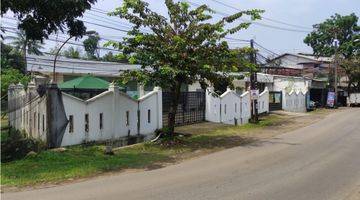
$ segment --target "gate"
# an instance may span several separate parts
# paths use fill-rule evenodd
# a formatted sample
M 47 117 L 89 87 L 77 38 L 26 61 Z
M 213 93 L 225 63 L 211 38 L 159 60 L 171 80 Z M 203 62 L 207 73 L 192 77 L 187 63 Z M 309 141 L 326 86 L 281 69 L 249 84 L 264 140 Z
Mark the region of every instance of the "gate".
M 179 103 L 176 114 L 175 119 L 175 123 L 177 126 L 182 125 L 191 124 L 200 122 L 205 121 L 205 92 L 201 91 L 197 91 L 195 92 L 181 92 Z M 168 116 L 171 104 L 171 92 L 162 92 L 163 114 L 163 125 L 167 127 L 168 120 Z
M 282 92 L 280 92 L 270 91 L 269 94 L 269 111 L 280 110 L 282 109 Z

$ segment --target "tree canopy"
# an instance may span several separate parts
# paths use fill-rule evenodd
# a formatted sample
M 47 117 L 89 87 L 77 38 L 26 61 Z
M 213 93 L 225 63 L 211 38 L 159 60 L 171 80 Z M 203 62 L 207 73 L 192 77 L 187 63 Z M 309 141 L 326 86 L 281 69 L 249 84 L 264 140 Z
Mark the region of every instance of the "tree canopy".
M 230 50 L 225 38 L 228 35 L 249 27 L 250 23 L 241 22 L 234 24 L 239 17 L 250 16 L 253 20 L 260 19 L 260 14 L 264 11 L 255 9 L 241 11 L 223 18 L 213 23 L 212 15 L 213 11 L 206 5 L 202 5 L 194 9 L 190 8 L 189 4 L 182 2 L 175 2 L 171 0 L 164 0 L 168 11 L 168 16 L 163 16 L 155 12 L 150 9 L 148 3 L 138 0 L 124 0 L 122 6 L 118 8 L 110 14 L 127 20 L 133 24 L 132 30 L 128 32 L 128 36 L 121 42 L 111 42 L 107 44 L 123 51 L 124 55 L 128 56 L 130 63 L 136 63 L 142 66 L 141 71 L 130 71 L 123 74 L 124 81 L 134 78 L 138 81 L 144 84 L 150 83 L 160 87 L 171 92 L 172 104 L 170 109 L 168 129 L 171 134 L 174 129 L 174 122 L 181 86 L 185 84 L 192 84 L 198 81 L 205 87 L 220 80 L 226 80 L 231 84 L 229 72 L 237 71 L 241 70 L 237 53 Z M 142 32 L 141 28 L 147 28 L 151 30 L 150 32 Z
M 10 36 L 6 37 L 9 38 L 13 40 L 12 43 L 16 49 L 20 49 L 22 52 L 22 54 L 26 55 L 27 53 L 31 54 L 42 55 L 41 49 L 43 48 L 41 42 L 38 40 L 36 40 L 28 39 L 26 35 L 24 30 L 20 29 L 20 30 L 16 32 L 16 36 Z
M 331 56 L 335 54 L 335 47 L 333 44 L 333 42 L 336 37 L 339 41 L 339 46 L 338 50 L 344 58 L 351 58 L 352 56 L 360 54 L 360 27 L 357 23 L 359 18 L 353 13 L 347 16 L 343 16 L 336 14 L 323 22 L 318 24 L 314 24 L 314 31 L 307 35 L 304 41 L 308 46 L 312 47 L 314 54 L 318 56 Z
M 83 41 L 84 48 L 87 54 L 87 57 L 90 59 L 99 59 L 99 54 L 98 50 L 99 42 L 100 38 L 98 34 L 97 33 L 93 35 L 89 35 L 88 38 Z
M 360 92 L 360 57 L 359 55 L 349 59 L 344 59 L 340 62 L 340 66 L 344 69 L 348 77 L 348 91 Z
M 5 70 L 6 69 L 13 68 L 18 70 L 23 73 L 25 73 L 25 63 L 23 57 L 23 56 L 20 51 L 7 44 L 1 43 L 1 71 Z
M 1 7 L 1 15 L 5 14 L 7 11 L 11 10 L 14 14 L 16 18 L 20 21 L 18 27 L 19 29 L 23 29 L 28 38 L 34 40 L 42 40 L 47 37 L 52 33 L 60 31 L 64 32 L 67 27 L 67 33 L 72 36 L 81 36 L 85 34 L 86 28 L 83 22 L 77 19 L 77 18 L 82 16 L 85 11 L 91 8 L 91 5 L 97 2 L 97 0 L 77 0 L 75 1 L 69 0 L 39 1 L 27 0 L 3 0 Z
M 67 49 L 62 51 L 61 54 L 62 55 L 68 58 L 73 58 L 77 59 L 81 57 L 81 50 L 77 48 L 75 48 L 72 46 L 71 46 Z

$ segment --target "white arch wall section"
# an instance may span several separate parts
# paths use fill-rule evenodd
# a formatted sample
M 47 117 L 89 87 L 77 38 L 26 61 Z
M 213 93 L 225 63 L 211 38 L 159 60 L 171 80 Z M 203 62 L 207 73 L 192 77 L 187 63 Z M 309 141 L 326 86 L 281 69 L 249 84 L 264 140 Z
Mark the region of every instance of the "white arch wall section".
M 306 94 L 308 93 L 299 91 L 295 92 L 293 89 L 292 91 L 288 93 L 285 91 L 283 91 L 283 99 L 282 104 L 283 110 L 291 112 L 306 112 Z
M 245 124 L 248 123 L 250 118 L 251 118 L 251 102 L 250 95 L 249 91 L 247 91 L 241 95 L 241 124 Z
M 19 84 L 10 86 L 8 92 L 8 98 L 9 110 L 8 119 L 11 126 L 18 130 L 24 130 L 30 137 L 46 140 L 46 117 L 47 103 L 46 96 L 40 97 L 37 93 L 33 87 L 29 87 L 27 91 L 25 90 L 23 85 Z
M 264 91 L 259 95 L 258 104 L 258 113 L 260 114 L 264 113 L 268 113 L 269 111 L 269 91 L 267 87 L 266 87 Z
M 228 90 L 220 96 L 221 116 L 221 122 L 227 124 L 239 124 L 240 122 L 241 115 L 240 112 L 240 104 L 241 100 L 239 96 L 233 91 L 232 90 Z
M 155 90 L 136 100 L 121 92 L 117 88 L 113 88 L 86 101 L 84 101 L 68 94 L 63 93 L 63 100 L 66 113 L 68 120 L 71 114 L 73 117 L 73 132 L 69 132 L 70 124 L 67 125 L 63 139 L 62 146 L 78 144 L 88 141 L 102 141 L 110 139 L 116 139 L 130 135 L 134 135 L 141 134 L 151 138 L 153 132 L 157 129 L 162 128 L 162 103 L 161 90 L 155 87 Z M 85 114 L 88 114 L 89 118 L 89 131 L 85 132 Z M 102 113 L 103 118 L 102 123 L 102 129 L 100 129 L 100 113 Z M 150 109 L 150 117 L 148 114 Z
M 224 93 L 220 96 L 214 95 L 211 88 L 206 91 L 206 120 L 212 122 L 230 124 L 244 124 L 248 122 L 251 116 L 251 106 L 250 93 L 246 92 L 239 96 L 233 91 L 229 89 Z

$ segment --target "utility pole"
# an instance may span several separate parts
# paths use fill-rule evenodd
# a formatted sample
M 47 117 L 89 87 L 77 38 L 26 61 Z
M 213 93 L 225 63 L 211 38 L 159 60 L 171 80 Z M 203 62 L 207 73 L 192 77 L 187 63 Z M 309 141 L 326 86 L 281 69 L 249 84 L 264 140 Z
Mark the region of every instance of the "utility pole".
M 337 70 L 338 66 L 338 42 L 339 42 L 337 38 L 337 32 L 335 32 L 335 36 L 334 43 L 335 48 L 334 63 L 335 67 L 334 65 L 334 90 L 335 94 L 334 99 L 334 108 L 337 108 L 338 96 L 338 74 Z
M 256 123 L 258 123 L 258 108 L 257 103 L 258 105 L 257 99 L 252 99 L 252 105 L 251 118 L 251 122 Z M 250 82 L 250 89 L 253 90 L 257 90 L 257 70 L 255 70 L 251 68 Z M 254 47 L 254 41 L 252 38 L 250 41 L 250 46 L 253 52 L 250 55 L 250 60 L 255 66 L 256 64 L 256 53 Z

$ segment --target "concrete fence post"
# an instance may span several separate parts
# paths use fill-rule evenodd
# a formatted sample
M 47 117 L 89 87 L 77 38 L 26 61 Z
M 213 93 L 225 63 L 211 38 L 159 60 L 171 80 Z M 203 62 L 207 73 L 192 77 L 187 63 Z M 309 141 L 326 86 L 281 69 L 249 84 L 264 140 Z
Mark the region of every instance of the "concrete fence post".
M 117 126 L 116 119 L 118 119 L 117 114 L 118 109 L 117 109 L 119 94 L 119 87 L 114 83 L 110 83 L 109 86 L 108 90 L 111 91 L 112 91 L 113 98 L 112 105 L 112 130 L 111 139 L 113 140 L 115 138 L 116 134 Z
M 10 84 L 8 88 L 8 106 L 7 107 L 8 111 L 8 125 L 10 126 L 14 126 L 14 121 L 16 118 L 15 114 L 16 115 L 14 111 L 16 107 L 15 103 L 16 97 L 15 87 L 17 87 L 13 84 Z
M 163 113 L 162 96 L 162 89 L 159 87 L 155 87 L 154 90 L 155 91 L 157 92 L 157 129 L 159 129 L 163 128 Z

